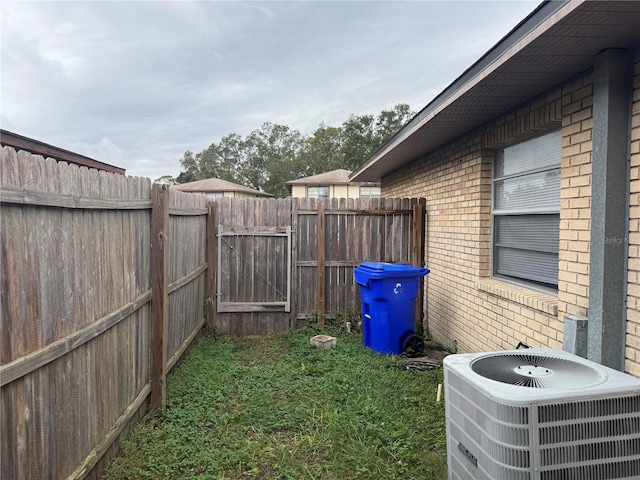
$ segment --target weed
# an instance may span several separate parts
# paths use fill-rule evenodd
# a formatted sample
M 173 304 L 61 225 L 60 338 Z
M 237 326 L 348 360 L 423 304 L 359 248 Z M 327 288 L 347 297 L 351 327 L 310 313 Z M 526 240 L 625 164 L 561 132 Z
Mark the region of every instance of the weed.
M 134 428 L 120 455 L 111 462 L 104 476 L 105 480 L 174 478 L 227 479 L 255 478 L 262 479 L 446 479 L 444 404 L 435 402 L 437 386 L 442 380 L 442 369 L 413 373 L 387 367 L 398 362 L 398 358 L 381 356 L 363 348 L 361 335 L 344 334 L 338 326 L 323 328 L 316 326 L 266 337 L 223 338 L 217 341 L 203 337 L 170 377 L 167 388 L 167 410 L 161 415 L 156 413 Z M 337 347 L 324 352 L 309 344 L 309 338 L 319 332 L 339 337 Z
M 362 333 L 362 321 L 360 312 L 349 312 L 337 313 L 325 319 L 326 326 L 338 328 L 341 332 L 350 333 Z

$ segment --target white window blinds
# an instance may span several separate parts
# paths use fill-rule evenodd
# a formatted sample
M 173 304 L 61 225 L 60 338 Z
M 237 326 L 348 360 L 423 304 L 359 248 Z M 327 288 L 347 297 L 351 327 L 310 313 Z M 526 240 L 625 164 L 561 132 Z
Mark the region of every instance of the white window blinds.
M 558 259 L 560 192 L 561 131 L 557 131 L 496 151 L 493 185 L 493 275 L 503 276 L 552 288 L 557 288 L 558 278 Z

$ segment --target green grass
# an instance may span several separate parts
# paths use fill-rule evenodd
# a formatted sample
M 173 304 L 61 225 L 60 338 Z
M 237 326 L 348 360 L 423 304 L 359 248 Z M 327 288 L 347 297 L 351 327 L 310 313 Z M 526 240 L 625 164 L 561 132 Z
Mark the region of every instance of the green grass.
M 400 359 L 381 356 L 363 348 L 361 335 L 307 328 L 282 335 L 236 339 L 202 339 L 189 352 L 168 380 L 166 413 L 149 416 L 133 430 L 120 455 L 111 462 L 105 474 L 104 479 L 176 479 L 189 478 L 212 479 L 446 479 L 445 415 L 443 402 L 436 403 L 437 384 L 442 382 L 442 369 L 415 373 L 390 367 Z M 338 336 L 338 344 L 332 351 L 321 351 L 309 344 L 310 337 L 320 332 Z

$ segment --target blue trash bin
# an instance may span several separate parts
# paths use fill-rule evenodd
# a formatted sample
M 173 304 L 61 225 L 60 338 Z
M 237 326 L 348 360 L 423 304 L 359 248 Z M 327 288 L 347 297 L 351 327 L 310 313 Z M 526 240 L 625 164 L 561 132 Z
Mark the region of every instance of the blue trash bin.
M 405 341 L 415 333 L 415 321 L 416 299 L 418 295 L 420 286 L 420 279 L 430 272 L 427 268 L 417 267 L 401 264 L 395 264 L 379 262 L 364 262 L 354 269 L 354 278 L 360 288 L 362 315 L 362 326 L 364 346 L 370 348 L 376 352 L 387 355 L 398 355 L 403 353 L 405 349 Z

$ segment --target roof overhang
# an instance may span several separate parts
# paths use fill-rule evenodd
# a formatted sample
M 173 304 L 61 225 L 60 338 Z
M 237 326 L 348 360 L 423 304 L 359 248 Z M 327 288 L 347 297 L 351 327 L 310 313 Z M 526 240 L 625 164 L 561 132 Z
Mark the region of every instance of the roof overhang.
M 640 44 L 640 1 L 609 1 L 563 0 L 543 3 L 479 60 L 468 69 L 422 110 L 349 177 L 353 181 L 376 181 L 429 152 L 592 68 L 595 56 L 603 50 L 614 48 L 631 48 Z
M 0 130 L 0 144 L 8 146 L 18 150 L 24 150 L 37 155 L 41 155 L 46 158 L 51 157 L 58 161 L 62 161 L 122 175 L 125 175 L 126 169 L 112 165 L 57 147 L 5 130 Z

